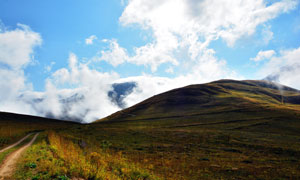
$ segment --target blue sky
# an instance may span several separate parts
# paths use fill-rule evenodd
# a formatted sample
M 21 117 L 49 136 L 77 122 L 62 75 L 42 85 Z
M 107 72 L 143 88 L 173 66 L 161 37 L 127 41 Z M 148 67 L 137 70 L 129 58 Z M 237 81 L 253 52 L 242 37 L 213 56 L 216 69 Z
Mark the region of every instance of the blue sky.
M 84 118 L 88 121 L 105 116 L 119 109 L 110 103 L 106 93 L 111 89 L 111 84 L 132 81 L 137 82 L 138 86 L 133 93 L 124 98 L 129 106 L 155 94 L 174 88 L 183 86 L 193 83 L 203 83 L 225 78 L 240 79 L 262 79 L 268 76 L 272 76 L 274 81 L 300 89 L 299 77 L 300 67 L 300 7 L 298 0 L 278 0 L 268 1 L 258 0 L 230 1 L 226 0 L 216 1 L 203 0 L 199 1 L 189 0 L 185 1 L 179 0 L 148 1 L 144 0 L 113 0 L 107 1 L 91 0 L 87 1 L 71 0 L 43 0 L 0 0 L 0 73 L 1 103 L 0 110 L 45 116 L 50 113 L 54 116 L 60 116 L 63 112 L 57 109 L 64 107 L 60 102 L 60 98 L 68 98 L 75 94 L 85 93 L 85 100 L 80 103 L 69 105 L 67 113 L 71 116 Z M 44 104 L 32 104 L 33 100 L 42 97 Z M 88 108 L 83 112 L 76 112 L 84 105 Z M 51 102 L 53 107 L 49 106 Z

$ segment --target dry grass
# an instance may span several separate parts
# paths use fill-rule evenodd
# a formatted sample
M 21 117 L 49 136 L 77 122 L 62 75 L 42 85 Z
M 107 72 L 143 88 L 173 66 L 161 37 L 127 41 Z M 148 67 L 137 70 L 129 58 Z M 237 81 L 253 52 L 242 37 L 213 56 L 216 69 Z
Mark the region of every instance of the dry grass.
M 155 176 L 150 174 L 144 169 L 142 169 L 135 164 L 130 162 L 120 153 L 109 153 L 105 147 L 101 148 L 97 146 L 91 146 L 90 142 L 79 141 L 75 138 L 71 138 L 69 133 L 68 138 L 62 134 L 51 131 L 43 135 L 37 143 L 30 148 L 24 158 L 19 163 L 19 169 L 15 176 L 16 179 L 29 178 L 46 179 L 73 178 L 96 179 L 110 179 L 114 180 L 129 179 L 143 180 L 160 179 Z M 37 165 L 33 169 L 29 166 L 33 164 Z

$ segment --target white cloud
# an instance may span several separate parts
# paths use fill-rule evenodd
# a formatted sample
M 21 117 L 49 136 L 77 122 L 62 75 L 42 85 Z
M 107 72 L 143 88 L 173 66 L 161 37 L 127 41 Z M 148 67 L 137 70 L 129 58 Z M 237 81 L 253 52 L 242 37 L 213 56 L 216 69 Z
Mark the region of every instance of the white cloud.
M 25 66 L 32 60 L 33 52 L 34 47 L 41 45 L 42 41 L 42 40 L 39 34 L 30 30 L 31 29 L 27 26 L 22 24 L 18 24 L 18 28 L 14 30 L 0 32 L 0 63 L 6 64 L 7 65 L 11 68 L 15 69 L 19 69 Z
M 17 97 L 19 92 L 28 89 L 30 89 L 31 85 L 26 83 L 26 79 L 24 75 L 24 67 L 32 61 L 33 52 L 33 48 L 41 44 L 42 40 L 39 34 L 35 32 L 31 31 L 29 27 L 25 25 L 18 24 L 18 28 L 14 30 L 2 30 L 0 33 L 0 63 L 5 66 L 0 67 L 0 101 L 3 102 L 7 100 L 11 100 Z
M 125 9 L 119 21 L 125 25 L 134 24 L 138 24 L 145 28 L 151 28 L 154 32 L 155 38 L 163 37 L 162 34 L 169 34 L 178 35 L 186 39 L 190 36 L 195 36 L 196 38 L 200 36 L 213 36 L 216 38 L 220 37 L 226 40 L 228 44 L 233 45 L 236 40 L 245 35 L 250 35 L 254 33 L 257 26 L 271 19 L 296 7 L 298 1 L 290 0 L 279 1 L 268 6 L 267 7 L 265 2 L 261 0 L 238 0 L 234 1 L 222 0 L 185 0 L 165 0 L 161 1 L 131 0 Z
M 152 71 L 156 71 L 159 65 L 165 63 L 170 63 L 175 66 L 194 61 L 200 61 L 207 52 L 212 50 L 208 48 L 211 41 L 221 38 L 226 41 L 229 46 L 233 46 L 237 40 L 247 36 L 253 35 L 256 31 L 257 26 L 262 25 L 266 26 L 262 32 L 262 41 L 266 44 L 274 37 L 269 26 L 264 25 L 265 22 L 275 18 L 281 13 L 285 13 L 295 8 L 297 4 L 297 0 L 284 0 L 267 5 L 263 0 L 238 0 L 234 1 L 222 0 L 160 0 L 151 1 L 143 0 L 131 0 L 128 3 L 119 20 L 122 25 L 127 26 L 134 24 L 138 25 L 143 29 L 151 30 L 153 35 L 153 41 L 139 47 L 135 47 L 133 55 L 129 56 L 124 48 L 117 44 L 115 40 L 111 40 L 110 50 L 101 52 L 101 56 L 98 60 L 105 60 L 116 66 L 123 63 L 128 62 L 140 65 L 150 66 Z M 183 59 L 181 54 L 185 54 Z
M 269 59 L 275 55 L 277 53 L 273 50 L 268 50 L 264 51 L 259 51 L 255 58 L 250 58 L 250 60 L 258 62 L 259 61 L 265 60 Z
M 99 60 L 99 61 L 103 60 L 106 61 L 114 66 L 116 66 L 125 62 L 129 60 L 129 58 L 126 49 L 119 46 L 119 45 L 115 39 L 111 40 L 108 40 L 104 39 L 103 42 L 105 42 L 109 43 L 109 50 L 107 51 L 101 51 L 101 56 L 99 57 L 94 57 L 94 60 Z
M 93 35 L 91 35 L 91 36 L 85 39 L 85 43 L 88 45 L 92 45 L 94 40 L 98 39 L 97 38 L 97 36 Z
M 0 69 L 0 100 L 1 102 L 5 101 L 9 101 L 12 100 L 17 97 L 19 92 L 23 90 L 27 89 L 26 82 L 25 84 L 26 79 L 25 79 L 23 71 L 17 71 L 6 69 Z
M 24 74 L 24 69 L 28 64 L 32 62 L 34 49 L 37 46 L 41 45 L 42 41 L 41 37 L 38 33 L 34 32 L 26 25 L 18 24 L 18 28 L 14 30 L 8 30 L 2 23 L 0 33 L 0 103 L 0 110 L 3 111 L 23 113 L 35 114 L 29 105 L 23 102 L 18 100 L 21 93 L 32 90 L 32 85 L 28 83 Z
M 52 74 L 51 78 L 48 79 L 46 83 L 46 90 L 41 97 L 44 101 L 39 102 L 37 107 L 35 107 L 37 112 L 41 115 L 46 116 L 50 114 L 55 117 L 60 118 L 80 119 L 86 122 L 90 122 L 99 118 L 104 117 L 120 109 L 111 102 L 107 94 L 110 89 L 111 91 L 111 83 L 120 77 L 115 73 L 102 73 L 88 67 L 88 64 L 79 63 L 76 55 L 71 53 L 69 59 L 69 68 L 63 68 L 58 70 Z
M 264 77 L 268 76 L 272 78 L 276 81 L 283 84 L 296 88 L 300 89 L 300 63 L 299 59 L 300 55 L 300 47 L 299 47 L 295 49 L 285 50 L 280 52 L 280 55 L 272 57 L 264 66 L 263 68 L 259 70 L 258 74 L 262 77 Z

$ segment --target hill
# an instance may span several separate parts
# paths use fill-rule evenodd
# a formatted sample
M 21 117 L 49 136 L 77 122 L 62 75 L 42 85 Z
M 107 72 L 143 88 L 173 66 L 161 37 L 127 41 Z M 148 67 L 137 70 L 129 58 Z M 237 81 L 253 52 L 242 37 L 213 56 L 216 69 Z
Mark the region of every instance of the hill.
M 300 91 L 286 86 L 266 81 L 261 81 L 247 80 L 243 81 L 227 80 L 221 80 L 210 83 L 197 85 L 192 85 L 172 90 L 152 97 L 131 107 L 115 113 L 107 117 L 95 122 L 138 121 L 149 121 L 160 120 L 162 124 L 173 126 L 195 126 L 207 124 L 222 124 L 229 128 L 236 128 L 252 130 L 261 130 L 273 132 L 280 130 L 281 132 L 294 133 L 299 132 L 300 124 L 299 120 L 300 116 Z
M 33 124 L 48 124 L 46 123 L 52 124 L 50 123 L 57 124 L 55 123 L 62 124 L 78 124 L 78 123 L 70 121 L 62 120 L 57 119 L 47 118 L 36 116 L 20 114 L 13 113 L 7 112 L 0 112 L 0 123 L 6 122 L 17 123 L 19 122 Z

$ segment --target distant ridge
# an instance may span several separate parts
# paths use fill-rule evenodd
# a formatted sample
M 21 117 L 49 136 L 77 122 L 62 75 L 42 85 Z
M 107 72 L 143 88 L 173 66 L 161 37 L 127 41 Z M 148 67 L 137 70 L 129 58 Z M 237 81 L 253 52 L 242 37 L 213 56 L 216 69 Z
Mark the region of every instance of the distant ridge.
M 8 112 L 1 112 L 0 110 L 0 121 L 9 121 L 20 122 L 37 123 L 69 123 L 78 124 L 77 122 L 62 120 L 57 119 L 47 118 L 36 116 L 29 115 L 19 114 Z

